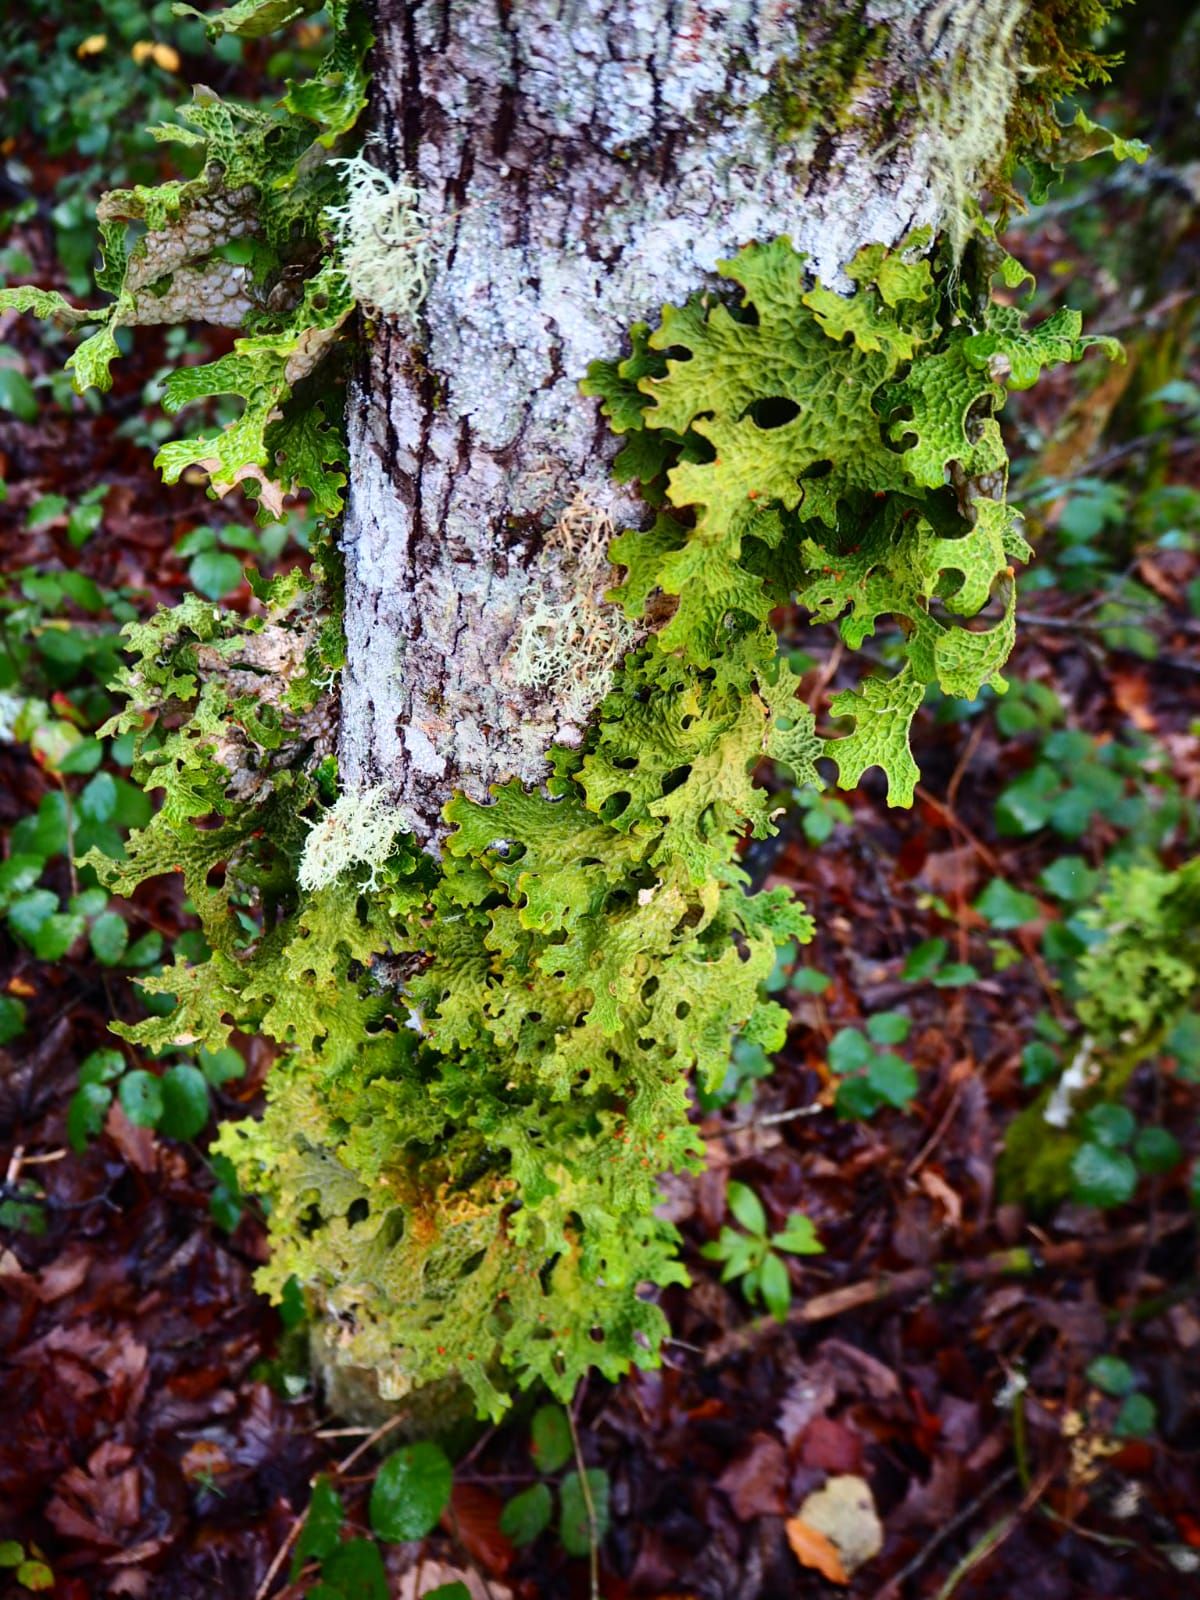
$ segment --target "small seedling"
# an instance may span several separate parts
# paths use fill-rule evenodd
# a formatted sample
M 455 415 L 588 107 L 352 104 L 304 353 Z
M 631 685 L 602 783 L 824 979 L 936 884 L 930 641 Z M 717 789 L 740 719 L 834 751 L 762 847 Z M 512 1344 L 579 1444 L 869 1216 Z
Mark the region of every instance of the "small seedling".
M 703 1246 L 700 1253 L 707 1259 L 724 1262 L 722 1283 L 741 1278 L 743 1295 L 751 1302 L 760 1302 L 780 1323 L 786 1319 L 793 1287 L 782 1253 L 810 1256 L 824 1251 L 811 1220 L 800 1213 L 791 1213 L 783 1230 L 769 1235 L 765 1210 L 758 1196 L 746 1185 L 736 1181 L 729 1183 L 727 1197 L 730 1210 L 745 1232 L 724 1225 L 717 1240 Z
M 834 1101 L 836 1113 L 843 1118 L 870 1118 L 885 1105 L 904 1111 L 918 1092 L 919 1082 L 913 1066 L 892 1050 L 882 1050 L 877 1047 L 904 1043 L 912 1026 L 909 1019 L 900 1012 L 881 1012 L 867 1019 L 865 1035 L 860 1029 L 848 1027 L 840 1029 L 829 1044 L 828 1063 L 830 1070 L 840 1078 Z
M 561 1406 L 545 1405 L 534 1414 L 531 1433 L 531 1455 L 539 1473 L 546 1475 L 506 1503 L 500 1518 L 500 1530 L 519 1547 L 530 1544 L 552 1524 L 555 1506 L 555 1488 L 547 1479 L 558 1473 L 571 1458 L 575 1448 L 569 1416 Z M 606 1535 L 610 1519 L 610 1481 L 603 1469 L 588 1468 L 586 1494 L 580 1470 L 568 1473 L 557 1485 L 560 1541 L 568 1554 L 581 1557 L 591 1554 L 593 1518 L 597 1545 Z M 587 1513 L 590 1496 L 591 1516 Z

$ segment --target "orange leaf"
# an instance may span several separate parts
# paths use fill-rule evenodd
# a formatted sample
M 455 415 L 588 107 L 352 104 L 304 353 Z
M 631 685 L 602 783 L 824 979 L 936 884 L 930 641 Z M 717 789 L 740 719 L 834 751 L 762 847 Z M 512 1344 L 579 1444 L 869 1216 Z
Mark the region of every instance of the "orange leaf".
M 1149 690 L 1146 679 L 1141 673 L 1130 671 L 1114 671 L 1111 676 L 1113 696 L 1119 709 L 1127 716 L 1137 729 L 1143 732 L 1155 732 L 1157 727 L 1156 721 L 1148 706 Z
M 848 1584 L 849 1580 L 836 1547 L 825 1535 L 796 1517 L 788 1520 L 785 1525 L 788 1541 L 795 1556 L 802 1565 L 819 1571 L 828 1581 L 842 1585 Z

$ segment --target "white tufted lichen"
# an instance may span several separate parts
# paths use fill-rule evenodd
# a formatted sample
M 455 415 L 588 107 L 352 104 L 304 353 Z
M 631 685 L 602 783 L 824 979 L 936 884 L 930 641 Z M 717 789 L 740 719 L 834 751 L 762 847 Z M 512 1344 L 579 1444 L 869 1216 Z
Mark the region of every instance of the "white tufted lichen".
M 638 632 L 618 606 L 604 603 L 603 594 L 612 574 L 606 551 L 615 531 L 608 514 L 593 505 L 581 491 L 572 499 L 544 545 L 559 587 L 571 585 L 562 598 L 540 595 L 518 629 L 509 661 L 513 681 L 523 687 L 553 691 L 559 719 L 558 741 L 577 743 L 584 723 L 611 686 L 613 674 Z
M 309 892 L 328 887 L 350 868 L 365 865 L 371 868 L 371 883 L 374 887 L 376 870 L 387 860 L 397 834 L 404 829 L 404 819 L 381 786 L 358 791 L 343 793 L 312 828 L 306 840 L 298 874 L 299 887 Z
M 429 229 L 422 215 L 420 190 L 402 178 L 394 178 L 359 155 L 334 163 L 341 171 L 345 188 L 344 204 L 327 208 L 325 214 L 333 228 L 343 272 L 354 296 L 369 312 L 410 323 L 428 290 L 430 266 Z

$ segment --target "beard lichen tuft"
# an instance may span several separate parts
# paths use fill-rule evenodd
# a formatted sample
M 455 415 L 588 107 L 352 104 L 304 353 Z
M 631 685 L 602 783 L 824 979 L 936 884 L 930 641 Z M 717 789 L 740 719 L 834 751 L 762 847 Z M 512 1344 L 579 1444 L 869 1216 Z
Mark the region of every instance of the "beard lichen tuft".
M 404 819 L 382 786 L 373 786 L 359 792 L 345 791 L 314 823 L 307 837 L 297 872 L 297 884 L 302 891 L 310 892 L 329 887 L 353 868 L 365 866 L 372 870 L 367 885 L 371 890 L 377 887 L 376 872 L 388 858 L 397 835 L 404 830 Z
M 360 154 L 335 163 L 345 188 L 342 203 L 327 207 L 325 214 L 334 232 L 339 263 L 353 295 L 366 310 L 411 326 L 429 287 L 430 239 L 418 188 L 402 177 L 393 177 Z

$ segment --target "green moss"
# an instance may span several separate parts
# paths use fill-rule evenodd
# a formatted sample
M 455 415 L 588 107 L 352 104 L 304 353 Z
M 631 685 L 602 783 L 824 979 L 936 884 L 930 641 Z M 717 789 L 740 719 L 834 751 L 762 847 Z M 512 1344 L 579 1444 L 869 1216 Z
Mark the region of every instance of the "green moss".
M 780 141 L 794 139 L 815 128 L 845 130 L 856 122 L 855 102 L 877 81 L 877 69 L 886 47 L 888 31 L 885 25 L 868 23 L 866 0 L 859 0 L 852 8 L 836 7 L 828 18 L 814 18 L 810 12 L 798 23 L 798 54 L 776 64 L 771 74 L 768 90 L 757 108 L 767 126 Z
M 1034 0 L 1028 11 L 1020 37 L 1023 58 L 1022 87 L 1010 111 L 1005 135 L 1011 164 L 1020 163 L 1031 157 L 1044 159 L 1061 137 L 1055 108 L 1082 90 L 1106 83 L 1121 57 L 1097 47 L 1096 40 L 1108 25 L 1113 14 L 1127 0 Z

